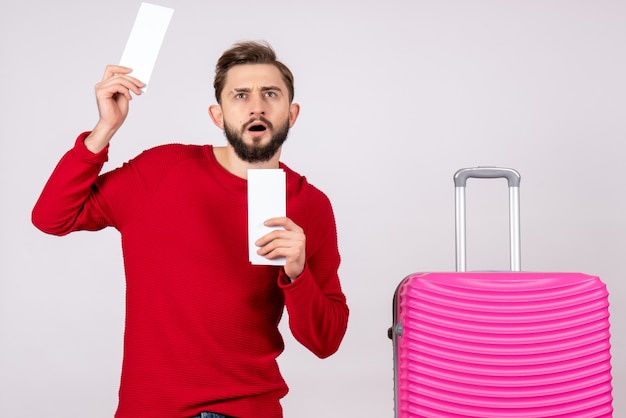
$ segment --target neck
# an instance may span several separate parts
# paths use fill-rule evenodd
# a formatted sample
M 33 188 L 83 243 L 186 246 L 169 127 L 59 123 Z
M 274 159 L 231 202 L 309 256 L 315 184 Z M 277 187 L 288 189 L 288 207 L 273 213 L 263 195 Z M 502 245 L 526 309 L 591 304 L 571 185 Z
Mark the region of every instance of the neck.
M 251 163 L 240 159 L 229 144 L 225 146 L 217 147 L 213 147 L 214 154 L 217 160 L 227 171 L 236 176 L 247 180 L 247 169 L 274 169 L 279 167 L 280 151 L 280 148 L 275 155 L 268 161 Z

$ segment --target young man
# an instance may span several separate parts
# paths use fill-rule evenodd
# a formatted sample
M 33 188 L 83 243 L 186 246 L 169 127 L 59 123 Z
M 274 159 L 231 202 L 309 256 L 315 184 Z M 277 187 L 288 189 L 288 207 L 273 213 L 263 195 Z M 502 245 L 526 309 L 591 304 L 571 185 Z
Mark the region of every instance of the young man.
M 73 148 L 64 155 L 53 172 L 32 212 L 33 223 L 44 232 L 62 236 L 76 230 L 98 230 L 111 225 L 121 232 L 126 280 L 126 321 L 123 365 L 116 418 L 166 418 L 201 417 L 276 418 L 283 416 L 279 400 L 289 391 L 275 361 L 285 346 L 277 328 L 285 306 L 289 314 L 289 326 L 296 339 L 321 359 L 337 351 L 347 326 L 348 310 L 337 273 L 340 261 L 334 216 L 328 198 L 305 179 L 279 161 L 281 147 L 298 116 L 300 106 L 294 102 L 293 76 L 267 43 L 247 42 L 236 44 L 222 55 L 217 64 L 214 86 L 218 104 L 209 107 L 210 119 L 227 134 L 227 146 L 166 145 L 147 150 L 118 169 L 100 175 L 111 140 L 127 116 L 132 94 L 141 95 L 142 82 L 132 77 L 130 68 L 109 65 L 95 89 L 100 118 L 93 130 L 80 135 Z M 277 168 L 287 172 L 287 217 L 268 219 L 267 226 L 280 226 L 257 241 L 258 253 L 270 259 L 285 257 L 285 267 L 252 265 L 248 260 L 247 235 L 247 168 Z

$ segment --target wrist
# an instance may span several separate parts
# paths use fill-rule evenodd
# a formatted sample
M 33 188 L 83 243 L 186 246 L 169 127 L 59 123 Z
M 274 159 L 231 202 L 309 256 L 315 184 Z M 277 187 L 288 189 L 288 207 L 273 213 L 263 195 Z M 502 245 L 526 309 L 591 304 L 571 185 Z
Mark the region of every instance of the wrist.
M 84 140 L 84 144 L 86 148 L 90 151 L 94 153 L 98 153 L 106 148 L 116 131 L 116 129 L 103 127 L 98 124 L 94 129 Z

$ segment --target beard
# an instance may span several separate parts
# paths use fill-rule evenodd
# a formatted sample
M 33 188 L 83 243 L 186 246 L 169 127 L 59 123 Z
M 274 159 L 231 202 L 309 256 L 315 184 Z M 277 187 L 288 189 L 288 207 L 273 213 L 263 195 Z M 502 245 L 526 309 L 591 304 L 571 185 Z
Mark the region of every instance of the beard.
M 278 151 L 287 138 L 289 130 L 289 121 L 287 120 L 275 131 L 272 123 L 262 116 L 260 117 L 251 119 L 243 125 L 239 132 L 226 122 L 224 124 L 224 133 L 229 143 L 233 148 L 238 157 L 242 160 L 251 163 L 265 162 L 270 160 Z M 253 138 L 253 142 L 250 146 L 243 141 L 243 135 L 246 131 L 248 126 L 258 120 L 262 121 L 272 133 L 269 143 L 265 145 L 260 145 L 257 138 Z

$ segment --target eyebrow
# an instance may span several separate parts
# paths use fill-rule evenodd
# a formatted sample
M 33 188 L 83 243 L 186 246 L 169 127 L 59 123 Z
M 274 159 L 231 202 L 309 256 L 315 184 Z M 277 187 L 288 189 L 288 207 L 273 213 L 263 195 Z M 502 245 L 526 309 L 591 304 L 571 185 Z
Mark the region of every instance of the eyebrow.
M 264 86 L 266 87 L 261 87 L 261 91 L 263 92 L 272 91 L 277 91 L 282 92 L 281 88 L 277 86 Z M 242 87 L 243 88 L 234 88 L 231 93 L 232 94 L 244 93 L 248 93 L 252 90 L 250 88 L 246 88 Z

